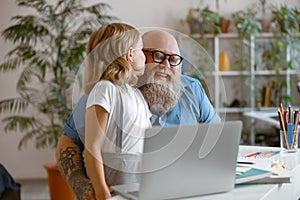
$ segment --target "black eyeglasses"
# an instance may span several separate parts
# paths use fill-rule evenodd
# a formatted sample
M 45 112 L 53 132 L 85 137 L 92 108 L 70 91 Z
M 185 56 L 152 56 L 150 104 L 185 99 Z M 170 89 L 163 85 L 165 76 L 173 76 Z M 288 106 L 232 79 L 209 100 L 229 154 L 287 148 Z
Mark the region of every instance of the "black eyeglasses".
M 171 66 L 174 67 L 180 65 L 180 63 L 181 63 L 183 59 L 184 58 L 179 55 L 175 54 L 167 54 L 159 50 L 147 50 L 143 49 L 144 52 L 150 52 L 152 54 L 152 58 L 154 62 L 159 63 L 163 63 L 167 56 L 168 56 L 168 60 Z

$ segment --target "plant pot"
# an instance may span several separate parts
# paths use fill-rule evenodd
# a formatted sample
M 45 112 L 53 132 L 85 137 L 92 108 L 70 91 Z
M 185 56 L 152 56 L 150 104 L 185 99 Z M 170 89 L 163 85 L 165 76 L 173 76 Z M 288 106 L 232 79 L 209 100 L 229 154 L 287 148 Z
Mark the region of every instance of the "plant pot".
M 48 176 L 48 183 L 50 195 L 50 199 L 53 200 L 73 200 L 75 199 L 75 195 L 74 193 L 63 178 L 59 171 L 57 167 L 56 162 L 49 162 L 44 165 L 45 170 L 46 169 Z
M 188 23 L 190 31 L 191 34 L 200 33 L 201 29 L 201 24 L 198 19 L 192 18 L 188 20 Z
M 263 32 L 269 32 L 270 24 L 270 20 L 266 19 L 262 19 L 261 22 Z
M 230 20 L 228 19 L 221 18 L 220 23 L 221 32 L 224 33 L 228 33 L 228 31 L 230 24 Z

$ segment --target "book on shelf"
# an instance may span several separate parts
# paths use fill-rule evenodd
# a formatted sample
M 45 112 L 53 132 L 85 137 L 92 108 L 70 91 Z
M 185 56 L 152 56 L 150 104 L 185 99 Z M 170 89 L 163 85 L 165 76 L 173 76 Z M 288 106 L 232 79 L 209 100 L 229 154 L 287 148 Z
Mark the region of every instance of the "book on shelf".
M 235 184 L 249 183 L 262 179 L 270 177 L 272 174 L 273 173 L 267 170 L 260 169 L 251 167 L 241 166 L 238 165 L 236 168 L 236 175 Z
M 271 86 L 265 86 L 265 92 L 264 103 L 264 107 L 270 107 L 270 100 L 271 90 Z
M 261 95 L 262 99 L 261 104 L 262 102 L 263 107 L 279 107 L 280 103 L 282 100 L 284 93 L 284 88 L 282 83 L 281 82 L 277 82 L 273 80 L 269 84 L 264 86 L 261 91 Z

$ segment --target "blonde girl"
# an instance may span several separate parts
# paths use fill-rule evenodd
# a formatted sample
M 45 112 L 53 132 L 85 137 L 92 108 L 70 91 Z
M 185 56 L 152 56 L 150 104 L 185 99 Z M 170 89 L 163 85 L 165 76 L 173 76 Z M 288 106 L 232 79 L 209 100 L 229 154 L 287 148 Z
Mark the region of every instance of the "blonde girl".
M 145 65 L 145 57 L 142 51 L 142 41 L 139 32 L 133 27 L 129 25 L 121 23 L 105 24 L 90 36 L 86 52 L 86 65 L 84 79 L 84 90 L 88 97 L 86 109 L 85 149 L 84 153 L 88 175 L 91 179 L 93 187 L 95 191 L 97 199 L 106 199 L 111 197 L 111 193 L 109 186 L 129 182 L 136 182 L 135 178 L 129 178 L 133 175 L 138 172 L 139 162 L 138 158 L 143 150 L 143 136 L 145 128 L 149 127 L 151 114 L 148 108 L 148 106 L 141 93 L 135 86 L 137 82 L 137 77 L 144 73 Z

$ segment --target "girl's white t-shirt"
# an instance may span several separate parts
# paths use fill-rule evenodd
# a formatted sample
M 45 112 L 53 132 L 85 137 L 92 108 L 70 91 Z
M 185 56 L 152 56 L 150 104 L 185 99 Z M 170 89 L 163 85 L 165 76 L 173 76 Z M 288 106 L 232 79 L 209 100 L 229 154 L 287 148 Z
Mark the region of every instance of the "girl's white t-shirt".
M 143 152 L 143 143 L 144 133 L 145 129 L 149 127 L 149 120 L 152 115 L 148 107 L 148 105 L 140 91 L 136 88 L 126 85 L 126 90 L 122 89 L 118 86 L 109 81 L 105 80 L 102 80 L 95 84 L 88 97 L 86 108 L 94 105 L 98 105 L 102 107 L 109 113 L 109 117 L 106 132 L 106 137 L 103 142 L 101 152 L 109 152 L 113 153 L 116 152 L 116 146 L 117 125 L 122 128 L 122 148 L 121 152 L 126 153 L 132 153 L 134 154 Z

